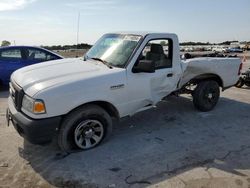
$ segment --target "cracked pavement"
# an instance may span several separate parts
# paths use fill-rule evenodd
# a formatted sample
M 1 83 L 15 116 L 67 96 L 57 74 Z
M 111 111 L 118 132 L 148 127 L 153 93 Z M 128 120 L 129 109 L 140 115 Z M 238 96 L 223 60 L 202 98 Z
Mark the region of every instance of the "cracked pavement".
M 240 89 L 232 88 L 222 93 L 221 98 L 217 106 L 213 111 L 205 113 L 195 111 L 190 96 L 171 97 L 166 101 L 159 104 L 157 108 L 140 113 L 115 125 L 112 137 L 106 142 L 92 150 L 64 155 L 60 153 L 55 141 L 48 146 L 38 146 L 30 144 L 22 139 L 14 129 L 13 126 L 7 127 L 5 119 L 5 110 L 7 106 L 7 91 L 0 92 L 0 187 L 127 187 L 133 187 L 196 188 L 250 188 L 250 88 L 245 88 Z

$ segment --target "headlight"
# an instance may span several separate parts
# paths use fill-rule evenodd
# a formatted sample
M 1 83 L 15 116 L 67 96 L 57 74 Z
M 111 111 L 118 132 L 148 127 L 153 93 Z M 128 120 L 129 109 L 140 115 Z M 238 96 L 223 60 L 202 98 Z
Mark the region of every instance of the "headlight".
M 22 102 L 22 108 L 23 108 L 28 111 L 34 114 L 42 114 L 46 112 L 46 110 L 44 102 L 41 100 L 36 100 L 26 95 L 24 95 Z

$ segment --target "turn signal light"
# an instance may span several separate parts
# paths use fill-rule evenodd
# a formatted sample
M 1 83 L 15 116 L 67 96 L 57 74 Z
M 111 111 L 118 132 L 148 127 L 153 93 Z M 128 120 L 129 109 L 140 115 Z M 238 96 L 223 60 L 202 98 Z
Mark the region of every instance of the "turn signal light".
M 45 113 L 46 111 L 44 103 L 41 101 L 35 101 L 34 104 L 33 112 L 38 114 L 41 113 Z

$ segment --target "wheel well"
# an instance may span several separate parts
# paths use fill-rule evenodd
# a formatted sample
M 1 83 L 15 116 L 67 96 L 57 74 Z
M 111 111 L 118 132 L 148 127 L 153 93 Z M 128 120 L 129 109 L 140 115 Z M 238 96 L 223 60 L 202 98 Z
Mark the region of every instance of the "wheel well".
M 89 102 L 79 106 L 76 108 L 72 110 L 72 111 L 78 108 L 82 107 L 86 105 L 93 104 L 99 106 L 105 110 L 111 117 L 115 119 L 119 119 L 120 115 L 119 117 L 119 113 L 115 106 L 108 102 L 104 101 L 92 101 L 94 102 Z
M 219 86 L 223 88 L 223 83 L 222 79 L 217 75 L 215 74 L 201 74 L 203 75 L 199 75 L 192 79 L 189 83 L 194 83 L 196 84 L 202 81 L 207 80 L 211 80 L 216 81 L 219 85 Z

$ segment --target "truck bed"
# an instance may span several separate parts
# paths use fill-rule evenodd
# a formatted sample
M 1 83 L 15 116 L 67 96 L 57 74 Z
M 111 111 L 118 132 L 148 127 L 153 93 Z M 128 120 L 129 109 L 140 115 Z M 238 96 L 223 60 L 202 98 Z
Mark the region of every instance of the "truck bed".
M 239 67 L 242 61 L 238 58 L 218 58 L 204 57 L 202 58 L 196 58 L 185 60 L 182 61 L 182 66 L 183 74 L 179 84 L 179 88 L 180 88 L 195 77 L 205 74 L 213 74 L 218 75 L 221 79 L 223 83 L 223 88 L 225 88 L 234 85 L 238 80 L 238 75 Z

